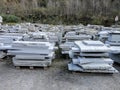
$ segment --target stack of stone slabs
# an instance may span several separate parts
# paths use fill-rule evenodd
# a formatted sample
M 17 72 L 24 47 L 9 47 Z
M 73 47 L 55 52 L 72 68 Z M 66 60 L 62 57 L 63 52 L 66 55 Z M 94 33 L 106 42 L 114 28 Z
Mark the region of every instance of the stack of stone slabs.
M 61 53 L 62 51 L 62 54 L 69 54 L 69 50 L 74 46 L 74 43 L 72 42 L 66 42 L 62 44 L 61 43 L 60 48 L 62 49 Z
M 8 50 L 8 55 L 14 55 L 15 57 L 13 59 L 13 64 L 16 66 L 33 66 L 46 67 L 51 65 L 52 61 L 53 60 L 55 56 L 54 49 L 54 44 L 52 44 L 48 42 L 37 42 L 21 41 L 15 41 L 15 43 L 14 41 L 11 49 L 15 49 L 13 50 Z
M 74 41 L 81 40 L 89 40 L 93 37 L 91 35 L 85 34 L 80 34 L 79 32 L 75 32 L 71 31 L 72 32 L 69 32 L 66 34 L 64 38 L 66 39 L 66 42 L 60 45 L 60 47 L 62 50 L 62 54 L 69 54 L 69 50 L 72 49 L 70 48 L 74 46 Z
M 30 31 L 29 36 L 30 36 L 28 40 L 29 41 L 33 41 L 44 42 L 48 42 L 49 40 L 47 34 L 48 33 L 42 32 L 36 32 L 32 33 L 34 32 L 31 33 Z
M 112 66 L 113 62 L 108 56 L 108 54 L 109 48 L 105 46 L 102 42 L 98 41 L 75 41 L 75 47 L 73 47 L 71 51 L 70 50 L 69 54 L 72 59 L 72 63 L 68 64 L 68 69 L 71 71 L 89 72 L 105 73 L 117 73 L 118 71 L 113 67 Z
M 107 40 L 106 43 L 107 44 L 109 45 L 111 50 L 109 54 L 110 55 L 110 59 L 111 57 L 115 62 L 120 63 L 120 32 L 113 32 L 109 34 L 108 42 Z
M 7 52 L 7 48 L 8 50 L 10 48 L 12 43 L 14 42 L 12 41 L 21 40 L 22 39 L 22 35 L 21 37 L 19 36 L 10 36 L 4 35 L 0 35 L 0 58 L 4 58 L 7 54 L 6 50 Z
M 60 33 L 55 32 L 57 33 L 53 32 L 47 32 L 49 33 L 46 32 L 48 36 L 49 40 L 49 42 L 54 43 L 59 43 L 59 37 L 60 35 L 59 36 Z M 62 35 L 61 34 L 61 36 L 62 36 Z
M 78 32 L 71 31 L 71 32 L 66 33 L 65 37 L 63 38 L 65 38 L 67 42 L 73 42 L 77 40 L 89 40 L 93 37 L 91 35 L 85 34 L 81 34 Z
M 0 43 L 4 43 L 6 46 L 7 44 L 10 45 L 14 42 L 12 41 L 16 41 L 23 40 L 21 39 L 24 37 L 20 36 L 15 35 L 17 36 L 11 35 L 3 34 L 5 35 L 0 35 Z

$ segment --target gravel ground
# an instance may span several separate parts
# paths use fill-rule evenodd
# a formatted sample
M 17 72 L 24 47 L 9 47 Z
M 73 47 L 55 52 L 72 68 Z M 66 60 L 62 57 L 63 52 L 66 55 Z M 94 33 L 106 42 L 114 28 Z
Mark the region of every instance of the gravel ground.
M 115 74 L 111 75 L 105 74 L 101 74 L 83 73 L 72 73 L 67 70 L 67 65 L 68 61 L 66 60 L 58 60 L 54 61 L 51 67 L 50 67 L 46 70 L 40 69 L 42 68 L 37 68 L 33 70 L 30 70 L 26 68 L 18 69 L 15 68 L 12 64 L 5 61 L 1 61 L 0 64 L 0 90 L 120 90 L 120 74 Z M 120 72 L 120 65 L 115 65 L 115 66 Z

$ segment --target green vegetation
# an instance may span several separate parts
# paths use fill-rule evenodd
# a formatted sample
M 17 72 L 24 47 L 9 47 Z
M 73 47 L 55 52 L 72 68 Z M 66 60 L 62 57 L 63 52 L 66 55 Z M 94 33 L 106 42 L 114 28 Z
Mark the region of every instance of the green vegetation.
M 20 22 L 20 18 L 14 15 L 8 15 L 2 14 L 1 16 L 3 17 L 3 21 L 7 23 L 16 23 Z
M 5 19 L 3 20 L 6 22 L 19 22 L 21 18 L 22 21 L 38 22 L 42 23 L 55 24 L 77 24 L 81 23 L 86 25 L 87 24 L 102 24 L 106 26 L 108 26 L 114 23 L 114 19 L 117 14 L 120 18 L 120 0 L 0 0 L 0 10 L 1 14 L 5 14 L 3 15 Z

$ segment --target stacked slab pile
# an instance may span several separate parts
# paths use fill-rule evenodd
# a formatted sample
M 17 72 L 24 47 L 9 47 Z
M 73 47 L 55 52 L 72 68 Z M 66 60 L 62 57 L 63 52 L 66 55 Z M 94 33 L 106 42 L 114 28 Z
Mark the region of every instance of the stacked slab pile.
M 52 32 L 54 33 L 51 32 L 49 32 L 47 33 L 49 40 L 49 42 L 54 43 L 59 43 L 59 39 L 56 33 Z
M 70 50 L 69 54 L 72 59 L 72 63 L 68 64 L 68 69 L 71 71 L 89 72 L 105 73 L 114 73 L 119 72 L 114 68 L 112 67 L 113 61 L 108 57 L 108 53 L 107 53 L 109 50 L 109 48 L 105 46 L 102 42 L 98 41 L 75 41 L 75 47 L 73 47 L 71 51 Z
M 19 24 L 17 24 L 13 26 L 7 26 L 7 30 L 6 31 L 10 33 L 27 33 L 28 32 L 28 28 L 27 27 L 23 27 Z
M 88 24 L 87 27 L 93 29 L 100 31 L 104 26 L 100 25 L 92 25 Z
M 22 36 L 6 36 L 8 35 L 4 36 L 5 35 L 1 36 L 0 37 L 0 42 L 5 44 L 6 45 L 11 45 L 13 41 L 17 41 L 22 40 Z
M 83 34 L 79 34 L 82 32 L 78 32 L 73 31 L 66 33 L 66 34 L 64 38 L 66 39 L 66 42 L 61 44 L 60 47 L 62 50 L 62 54 L 69 54 L 69 50 L 72 49 L 70 48 L 74 46 L 74 41 L 83 40 L 89 40 L 93 37 L 92 36 L 84 33 L 85 34 L 81 33 Z
M 29 34 L 24 37 L 24 41 L 34 41 L 41 42 L 45 42 L 49 41 L 49 39 L 47 35 L 47 33 L 43 32 L 29 32 L 31 33 L 27 33 Z
M 116 31 L 112 32 L 109 34 L 108 42 L 107 40 L 106 43 L 107 44 L 110 46 L 111 51 L 110 52 L 110 56 L 115 62 L 120 63 L 120 32 L 118 31 L 114 32 Z
M 49 42 L 54 43 L 61 43 L 62 39 L 63 30 L 63 26 L 59 25 L 53 26 L 55 25 L 47 25 L 43 24 L 42 26 L 42 24 L 37 26 L 39 26 L 39 31 L 41 31 L 47 34 L 47 36 L 49 40 Z
M 72 42 L 66 42 L 60 45 L 61 50 L 62 49 L 61 53 L 64 54 L 69 54 L 69 50 L 74 46 L 74 43 Z
M 22 39 L 22 36 L 17 36 L 5 34 L 0 34 L 0 58 L 4 58 L 7 54 L 7 51 L 11 46 L 13 42 L 13 41 L 17 41 Z
M 64 31 L 67 32 L 71 31 L 80 30 L 82 28 L 84 28 L 84 25 L 80 24 L 81 25 L 74 25 L 64 26 Z
M 8 50 L 8 55 L 14 55 L 15 57 L 13 59 L 13 64 L 16 66 L 33 66 L 46 67 L 51 65 L 52 61 L 53 60 L 55 56 L 54 49 L 54 44 L 52 44 L 48 42 L 37 42 L 21 41 L 15 41 L 14 43 L 13 41 L 12 48 L 10 48 L 15 50 Z
M 59 43 L 59 39 L 57 35 L 55 33 L 47 32 L 33 32 L 31 33 L 32 32 L 29 33 L 25 35 L 24 34 L 23 40 L 26 41 L 31 41 L 44 42 L 57 43 Z
M 67 40 L 65 41 L 71 42 L 79 40 L 87 40 L 91 39 L 91 36 L 86 34 L 81 34 L 78 32 L 71 31 L 71 32 L 66 33 L 65 37 L 63 37 Z
M 98 37 L 100 41 L 105 42 L 108 38 L 108 36 L 111 31 L 107 31 L 106 30 L 98 32 Z
M 119 28 L 106 27 L 104 27 L 101 29 L 102 30 L 98 32 L 99 40 L 105 43 L 105 42 L 108 38 L 109 37 L 109 33 L 113 32 L 113 31 L 117 32 L 115 31 L 119 31 Z

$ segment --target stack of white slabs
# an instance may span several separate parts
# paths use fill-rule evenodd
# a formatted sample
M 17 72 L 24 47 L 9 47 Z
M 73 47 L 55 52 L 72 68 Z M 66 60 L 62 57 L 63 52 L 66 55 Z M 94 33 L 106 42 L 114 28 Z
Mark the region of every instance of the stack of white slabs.
M 62 54 L 69 54 L 69 50 L 74 46 L 74 42 L 66 42 L 60 45 L 60 49 L 62 50 Z
M 72 58 L 72 63 L 68 64 L 68 68 L 70 71 L 74 71 L 89 72 L 95 72 L 100 73 L 98 72 L 105 73 L 117 73 L 118 71 L 112 66 L 113 64 L 113 60 L 108 57 L 109 56 L 108 53 L 110 49 L 101 42 L 99 41 L 75 41 L 75 47 L 73 47 L 71 51 L 69 53 L 70 58 Z
M 27 41 L 33 41 L 44 42 L 48 42 L 49 40 L 47 34 L 48 33 L 42 32 L 36 32 L 32 33 L 34 32 L 30 33 L 32 32 L 28 33 L 29 36 L 28 39 L 26 38 Z
M 55 57 L 54 48 L 54 44 L 47 42 L 38 42 L 22 41 L 16 41 L 14 42 L 13 43 L 11 49 L 12 50 L 8 50 L 8 55 L 14 55 L 15 57 L 13 59 L 13 64 L 16 66 L 35 66 L 46 67 L 51 65 L 52 61 Z
M 111 59 L 112 58 L 115 62 L 120 63 L 120 32 L 118 31 L 114 32 L 116 31 L 112 32 L 109 34 L 108 41 L 106 41 L 106 44 L 109 45 L 110 49 L 111 49 L 109 53 Z
M 79 32 L 71 31 L 72 32 L 67 32 L 64 38 L 67 40 L 65 41 L 72 42 L 79 40 L 89 40 L 93 37 L 91 35 L 85 34 L 80 34 Z

